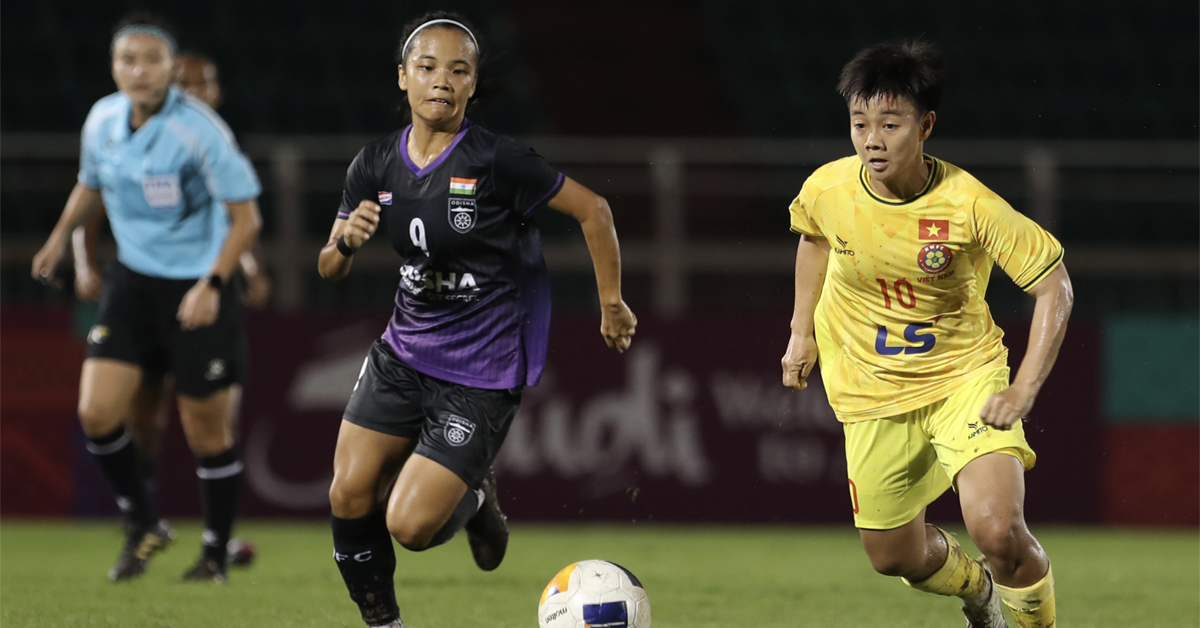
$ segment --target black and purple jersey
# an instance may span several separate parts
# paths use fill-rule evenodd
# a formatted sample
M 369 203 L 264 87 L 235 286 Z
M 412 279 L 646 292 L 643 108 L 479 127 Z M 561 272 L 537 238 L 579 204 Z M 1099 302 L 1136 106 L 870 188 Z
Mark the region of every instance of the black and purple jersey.
M 412 162 L 406 149 L 410 126 L 364 147 L 349 167 L 338 218 L 347 218 L 363 199 L 378 202 L 395 250 L 403 260 L 393 316 L 383 336 L 401 360 L 422 373 L 458 384 L 494 390 L 536 384 L 544 368 L 550 317 L 550 283 L 533 214 L 560 190 L 565 176 L 554 170 L 535 151 L 507 137 L 498 136 L 464 119 L 461 131 L 438 158 L 422 169 Z

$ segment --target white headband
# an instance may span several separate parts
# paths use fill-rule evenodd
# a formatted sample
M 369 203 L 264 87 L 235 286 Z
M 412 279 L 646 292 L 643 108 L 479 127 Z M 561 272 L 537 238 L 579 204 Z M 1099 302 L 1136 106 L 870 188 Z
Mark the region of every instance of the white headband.
M 449 24 L 460 28 L 469 35 L 476 49 L 477 55 L 480 51 L 479 45 L 477 40 L 469 28 L 457 21 L 446 19 L 435 19 L 424 23 L 417 27 L 407 39 L 402 49 L 402 60 L 407 58 L 407 52 L 412 41 L 420 31 L 429 26 L 441 23 Z
M 120 29 L 112 38 L 110 46 L 110 54 L 114 51 L 116 44 L 121 38 L 132 35 L 147 35 L 162 40 L 168 47 L 173 56 L 177 54 L 177 45 L 175 39 L 165 30 L 159 27 L 147 24 L 133 24 Z

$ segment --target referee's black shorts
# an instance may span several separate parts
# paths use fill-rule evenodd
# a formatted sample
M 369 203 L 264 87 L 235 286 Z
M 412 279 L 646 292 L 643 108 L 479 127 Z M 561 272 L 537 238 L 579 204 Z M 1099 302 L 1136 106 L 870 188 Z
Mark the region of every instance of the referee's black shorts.
M 377 432 L 419 440 L 414 452 L 435 461 L 455 473 L 472 489 L 477 489 L 498 454 L 520 403 L 523 388 L 492 390 L 459 385 L 421 373 L 400 360 L 385 340 L 379 339 L 371 347 L 344 415 L 346 421 Z
M 114 259 L 105 268 L 98 323 L 89 331 L 87 357 L 118 360 L 139 366 L 151 377 L 167 372 L 174 375 L 178 393 L 191 397 L 203 398 L 231 385 L 244 383 L 248 365 L 248 355 L 242 302 L 241 275 L 236 273 L 222 288 L 218 318 L 211 326 L 185 331 L 180 328 L 177 312 L 185 294 L 197 283 L 197 279 L 167 279 L 147 276 L 133 271 Z

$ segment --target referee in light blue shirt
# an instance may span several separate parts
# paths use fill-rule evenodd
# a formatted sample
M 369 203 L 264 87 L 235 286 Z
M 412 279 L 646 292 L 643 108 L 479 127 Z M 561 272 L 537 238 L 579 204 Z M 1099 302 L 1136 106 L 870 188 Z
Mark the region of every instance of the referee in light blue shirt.
M 98 324 L 91 331 L 81 377 L 79 415 L 91 451 L 100 464 L 129 523 L 130 536 L 108 577 L 115 581 L 140 576 L 150 558 L 174 538 L 148 499 L 132 442 L 121 423 L 130 410 L 144 374 L 167 371 L 175 375 L 179 410 L 188 444 L 197 458 L 205 520 L 201 556 L 183 579 L 226 583 L 226 551 L 241 485 L 242 465 L 234 445 L 230 419 L 238 401 L 229 388 L 245 380 L 246 341 L 236 269 L 241 255 L 257 237 L 261 220 L 256 200 L 262 189 L 251 164 L 239 149 L 229 128 L 208 106 L 171 85 L 177 48 L 169 27 L 154 15 L 134 14 L 117 25 L 112 41 L 112 73 L 119 91 L 96 102 L 83 127 L 79 177 L 54 230 L 33 261 L 32 277 L 50 285 L 73 230 L 97 212 L 103 201 L 118 248 L 117 260 L 106 269 Z

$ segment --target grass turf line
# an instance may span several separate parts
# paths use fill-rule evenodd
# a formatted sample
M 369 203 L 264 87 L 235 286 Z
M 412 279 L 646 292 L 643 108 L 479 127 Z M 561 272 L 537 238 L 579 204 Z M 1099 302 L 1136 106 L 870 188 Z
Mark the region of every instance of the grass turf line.
M 458 627 L 530 628 L 536 625 L 536 606 L 542 587 L 563 565 L 587 558 L 601 558 L 622 564 L 638 575 L 649 591 L 656 626 L 791 628 L 799 626 L 922 628 L 960 625 L 957 600 L 920 594 L 872 571 L 852 529 L 796 527 L 539 526 L 515 524 L 508 556 L 500 569 L 488 575 L 475 569 L 462 535 L 446 546 L 416 555 L 398 548 L 397 590 L 409 628 Z M 112 584 L 105 576 L 122 543 L 115 522 L 39 522 L 0 520 L 0 625 L 9 628 L 36 626 L 43 628 L 362 627 L 333 562 L 327 525 L 253 521 L 240 524 L 238 534 L 257 543 L 260 560 L 248 570 L 233 569 L 229 587 L 179 582 L 179 577 L 199 553 L 199 525 L 192 521 L 177 526 L 177 544 L 154 560 L 147 574 L 133 583 Z M 1159 532 L 1034 526 L 1055 565 L 1060 616 L 1066 626 L 1139 628 L 1200 626 L 1200 541 L 1194 531 Z

